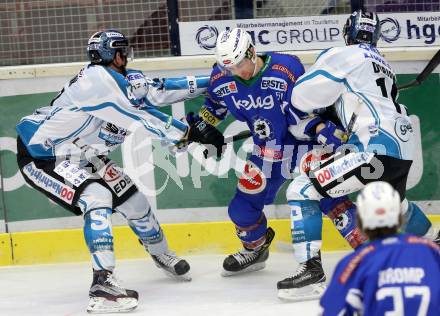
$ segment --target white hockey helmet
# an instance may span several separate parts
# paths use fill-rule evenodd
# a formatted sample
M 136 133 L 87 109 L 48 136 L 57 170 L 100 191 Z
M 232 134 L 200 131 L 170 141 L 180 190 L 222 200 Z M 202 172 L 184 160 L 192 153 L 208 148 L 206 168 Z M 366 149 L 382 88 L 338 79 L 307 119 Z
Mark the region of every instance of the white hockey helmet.
M 235 28 L 233 29 L 228 29 L 220 33 L 217 39 L 216 47 L 215 52 L 217 63 L 220 67 L 227 68 L 237 65 L 245 58 L 248 53 L 248 49 L 253 46 L 251 37 L 248 32 L 240 28 Z
M 372 229 L 398 226 L 399 222 L 399 216 L 401 213 L 401 203 L 399 193 L 388 183 L 381 181 L 378 181 L 367 184 L 357 197 L 357 209 L 364 229 Z

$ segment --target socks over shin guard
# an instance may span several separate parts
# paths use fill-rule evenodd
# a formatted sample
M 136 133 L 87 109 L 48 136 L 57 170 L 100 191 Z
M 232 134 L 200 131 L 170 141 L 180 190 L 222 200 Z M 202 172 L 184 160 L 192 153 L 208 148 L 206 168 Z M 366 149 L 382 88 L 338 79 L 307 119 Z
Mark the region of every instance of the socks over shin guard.
M 136 234 L 141 242 L 151 255 L 156 255 L 165 253 L 168 249 L 168 245 L 167 241 L 158 221 L 150 208 L 142 218 L 136 219 L 128 219 L 128 223 L 133 232 Z
M 267 220 L 263 212 L 258 221 L 253 225 L 244 227 L 236 225 L 236 232 L 237 236 L 240 240 L 245 248 L 251 250 L 256 249 L 260 247 L 265 243 L 266 239 L 267 224 Z
M 98 209 L 95 209 L 88 212 L 84 215 L 84 237 L 92 257 L 93 270 L 104 270 L 113 271 L 115 264 L 115 259 L 113 247 L 113 241 L 111 217 L 112 211 L 110 208 L 102 208 Z
M 337 229 L 344 239 L 346 239 L 352 248 L 355 249 L 364 242 L 367 238 L 356 225 L 356 219 L 355 214 L 356 210 L 356 206 L 346 197 L 335 198 L 333 199 L 329 198 L 325 198 L 321 200 L 320 205 L 323 212 L 330 218 Z
M 425 236 L 430 229 L 432 225 L 430 221 L 427 217 L 417 205 L 413 202 L 408 201 L 408 205 L 406 210 L 403 214 L 405 220 L 403 225 L 402 230 L 407 233 L 411 233 L 418 236 Z
M 322 231 L 322 214 L 317 201 L 306 200 L 304 201 L 289 201 L 290 210 L 292 241 L 296 259 L 299 263 L 304 262 L 317 255 L 321 247 Z

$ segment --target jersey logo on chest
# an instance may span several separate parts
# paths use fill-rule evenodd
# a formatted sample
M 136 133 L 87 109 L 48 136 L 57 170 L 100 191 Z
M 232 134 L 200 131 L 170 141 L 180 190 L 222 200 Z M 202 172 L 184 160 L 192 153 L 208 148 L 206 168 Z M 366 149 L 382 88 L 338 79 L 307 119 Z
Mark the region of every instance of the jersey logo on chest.
M 255 98 L 251 95 L 248 95 L 246 99 L 237 99 L 233 96 L 232 95 L 232 100 L 235 106 L 238 110 L 243 109 L 247 110 L 263 108 L 261 109 L 270 109 L 274 107 L 274 100 L 272 95 L 268 95 L 264 97 L 259 96 Z
M 213 88 L 213 92 L 218 96 L 216 97 L 222 97 L 228 95 L 232 93 L 237 93 L 237 87 L 235 82 L 231 81 L 232 82 L 223 83 L 225 84 L 220 85 L 214 89 Z
M 269 120 L 262 118 L 258 118 L 253 121 L 253 134 L 259 136 L 257 137 L 261 140 L 272 139 L 274 135 L 273 134 L 273 130 L 271 122 Z
M 275 77 L 262 77 L 261 82 L 261 89 L 272 89 L 272 90 L 284 92 L 287 91 L 287 82 L 283 79 Z

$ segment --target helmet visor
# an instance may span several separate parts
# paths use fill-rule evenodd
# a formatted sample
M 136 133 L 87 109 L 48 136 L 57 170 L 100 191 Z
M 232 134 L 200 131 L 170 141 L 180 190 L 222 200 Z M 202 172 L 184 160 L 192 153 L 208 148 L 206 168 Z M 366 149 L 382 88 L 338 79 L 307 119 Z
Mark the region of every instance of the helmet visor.
M 109 47 L 112 48 L 116 49 L 121 52 L 121 54 L 125 57 L 127 57 L 129 53 L 128 39 L 116 39 L 115 40 L 111 40 L 109 43 Z

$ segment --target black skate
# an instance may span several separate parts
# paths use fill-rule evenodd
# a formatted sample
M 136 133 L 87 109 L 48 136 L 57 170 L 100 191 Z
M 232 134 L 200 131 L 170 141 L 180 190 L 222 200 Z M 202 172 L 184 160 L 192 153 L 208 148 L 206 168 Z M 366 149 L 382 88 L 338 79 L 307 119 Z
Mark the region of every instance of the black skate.
M 291 277 L 285 279 L 277 283 L 278 293 L 278 298 L 293 301 L 304 300 L 309 300 L 318 299 L 324 291 L 326 287 L 325 282 L 326 278 L 322 266 L 320 252 L 318 255 L 299 265 L 295 274 Z
M 257 271 L 265 268 L 265 262 L 269 256 L 269 247 L 275 235 L 275 233 L 272 228 L 268 227 L 266 234 L 266 240 L 264 244 L 257 250 L 249 250 L 245 248 L 241 250 L 237 253 L 230 255 L 224 260 L 223 265 L 223 269 L 222 276 L 226 277 L 247 272 Z
M 176 256 L 173 252 L 168 252 L 163 254 L 155 255 L 150 254 L 153 260 L 157 267 L 161 268 L 167 274 L 178 280 L 183 281 L 191 281 L 191 277 L 189 273 L 190 267 L 187 261 Z
M 136 308 L 138 304 L 138 293 L 135 291 L 122 288 L 114 277 L 112 272 L 107 270 L 99 270 L 93 272 L 93 281 L 89 293 L 90 300 L 87 309 L 87 313 L 112 313 L 127 312 Z
M 440 246 L 440 231 L 439 229 L 437 236 L 433 241 L 435 243 L 439 246 Z

